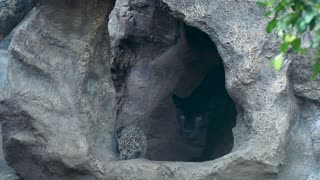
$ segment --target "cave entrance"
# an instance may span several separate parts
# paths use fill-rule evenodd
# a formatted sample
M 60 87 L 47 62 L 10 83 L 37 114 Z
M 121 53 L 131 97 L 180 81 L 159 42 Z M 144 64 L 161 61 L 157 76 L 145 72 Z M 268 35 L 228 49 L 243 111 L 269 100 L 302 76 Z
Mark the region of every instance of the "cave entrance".
M 147 159 L 163 161 L 185 161 L 198 162 L 216 159 L 225 155 L 231 152 L 233 147 L 233 137 L 232 130 L 236 124 L 236 109 L 235 104 L 229 96 L 225 86 L 225 75 L 223 63 L 215 45 L 207 35 L 199 30 L 190 26 L 186 26 L 186 36 L 195 57 L 187 65 L 186 71 L 177 86 L 176 90 L 159 105 L 151 115 L 150 119 L 155 119 L 150 121 L 146 128 L 147 129 L 148 147 Z

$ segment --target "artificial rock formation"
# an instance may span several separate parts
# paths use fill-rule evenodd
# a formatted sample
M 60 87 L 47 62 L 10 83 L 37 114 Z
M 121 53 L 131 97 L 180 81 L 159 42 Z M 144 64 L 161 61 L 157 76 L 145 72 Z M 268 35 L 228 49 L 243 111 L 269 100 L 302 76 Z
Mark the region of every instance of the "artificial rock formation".
M 114 158 L 110 145 L 113 126 L 114 106 L 114 91 L 112 87 L 108 65 L 108 38 L 107 23 L 108 13 L 113 5 L 103 1 L 58 1 L 45 1 L 17 28 L 9 49 L 11 56 L 7 76 L 8 85 L 5 86 L 5 94 L 1 101 L 1 118 L 4 123 L 2 127 L 3 131 L 3 146 L 8 164 L 27 179 L 93 179 L 93 175 L 87 172 L 95 166 L 97 159 L 104 161 Z
M 11 32 L 11 31 L 24 17 L 32 8 L 37 2 L 37 0 L 5 0 L 0 2 L 0 40 L 2 40 L 5 36 Z
M 310 63 L 308 58 L 289 55 L 280 71 L 276 72 L 268 67 L 268 60 L 277 53 L 277 42 L 265 33 L 264 9 L 256 8 L 256 1 L 208 0 L 199 1 L 189 0 L 119 0 L 115 1 L 99 0 L 68 0 L 58 1 L 41 1 L 34 11 L 16 30 L 7 55 L 8 65 L 0 66 L 0 118 L 3 123 L 3 147 L 6 160 L 19 174 L 27 179 L 210 179 L 241 179 L 320 179 L 319 80 L 310 81 Z M 213 109 L 211 114 L 220 114 L 212 124 L 211 129 L 215 132 L 205 139 L 205 147 L 197 146 L 185 140 L 179 133 L 179 125 L 176 120 L 176 109 L 171 96 L 188 97 L 201 82 L 209 71 L 217 69 L 222 78 L 213 83 L 219 91 L 213 90 L 213 96 L 220 91 L 222 96 L 214 96 L 217 100 L 213 102 L 214 107 L 225 107 Z M 144 158 L 118 161 L 118 153 L 114 149 L 114 131 L 132 125 L 137 127 L 145 134 L 147 150 Z

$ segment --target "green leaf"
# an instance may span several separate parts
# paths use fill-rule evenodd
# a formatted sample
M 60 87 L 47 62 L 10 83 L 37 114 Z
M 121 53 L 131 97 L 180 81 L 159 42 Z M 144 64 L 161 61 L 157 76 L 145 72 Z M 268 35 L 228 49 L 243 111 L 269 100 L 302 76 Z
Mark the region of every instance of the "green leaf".
M 316 18 L 313 18 L 311 21 L 309 27 L 310 25 L 310 31 L 311 31 L 315 28 L 316 24 Z
M 275 12 L 277 12 L 277 13 L 286 9 L 289 5 L 286 1 L 280 1 L 278 5 L 274 8 Z
M 263 7 L 267 7 L 267 4 L 266 3 L 262 1 L 259 1 L 255 4 L 257 4 L 257 6 Z
M 316 55 L 319 59 L 320 55 L 320 50 L 319 48 L 316 52 Z M 317 62 L 317 59 L 314 59 L 314 62 Z M 318 61 L 319 63 L 319 60 Z
M 276 71 L 280 71 L 280 69 L 281 69 L 284 58 L 284 54 L 282 53 L 278 55 L 277 55 L 273 61 L 272 63 L 274 67 L 274 68 Z
M 306 20 L 302 17 L 297 21 L 297 27 L 298 31 L 300 34 L 304 33 L 307 29 L 307 24 Z
M 309 10 L 305 12 L 304 16 L 303 16 L 306 23 L 309 24 L 312 20 L 317 14 L 317 12 L 312 10 Z
M 282 43 L 280 47 L 280 51 L 282 52 L 286 52 L 289 46 L 289 44 L 287 43 Z
M 264 17 L 268 17 L 274 12 L 270 11 L 267 11 L 264 16 Z
M 295 36 L 290 34 L 286 34 L 284 38 L 284 40 L 286 43 L 290 43 L 294 41 L 296 38 Z
M 266 3 L 268 7 L 270 7 L 274 4 L 275 0 L 268 0 L 267 3 Z
M 289 28 L 286 23 L 286 21 L 282 20 L 280 20 L 277 25 L 277 28 L 278 32 L 282 31 L 287 32 L 288 28 Z
M 296 8 L 295 3 L 291 3 L 290 6 L 293 11 L 296 11 Z
M 298 38 L 294 40 L 293 40 L 291 44 L 293 49 L 297 52 L 299 52 L 301 45 L 301 40 L 302 39 Z
M 273 18 L 268 24 L 266 29 L 267 33 L 271 33 L 274 28 L 275 30 L 276 25 L 277 27 L 278 20 L 275 18 Z
M 274 8 L 275 12 L 279 12 L 285 9 L 285 7 L 283 1 L 282 1 Z
M 288 17 L 286 23 L 287 27 L 289 25 L 293 25 L 293 27 L 296 23 L 299 17 L 296 13 L 291 13 L 287 15 L 289 16 Z
M 311 41 L 311 46 L 309 47 L 313 48 L 317 48 L 319 44 L 320 40 L 320 37 L 317 30 L 315 33 L 311 33 L 311 39 L 310 37 Z

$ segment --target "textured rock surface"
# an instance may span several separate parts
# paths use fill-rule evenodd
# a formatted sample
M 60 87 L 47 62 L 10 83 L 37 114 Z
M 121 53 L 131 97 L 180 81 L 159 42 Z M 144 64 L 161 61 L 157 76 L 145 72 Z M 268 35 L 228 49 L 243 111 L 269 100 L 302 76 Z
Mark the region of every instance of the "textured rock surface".
M 8 48 L 12 40 L 15 30 L 19 27 L 15 27 L 1 42 L 0 40 L 0 102 L 1 100 L 2 102 L 6 95 L 5 86 L 8 85 L 8 78 L 7 74 L 10 61 L 11 57 L 10 53 L 8 52 Z M 21 179 L 13 169 L 7 165 L 7 164 L 4 157 L 2 145 L 2 137 L 0 140 L 1 147 L 0 154 L 0 179 L 7 180 L 21 180 Z M 7 107 L 1 103 L 0 106 L 0 114 L 4 113 L 7 111 Z M 0 119 L 1 128 L 4 119 Z M 33 11 L 31 11 L 27 17 L 33 13 Z M 24 20 L 17 25 L 18 26 L 24 22 Z M 1 129 L 1 133 L 2 135 L 2 131 Z
M 194 159 L 199 159 L 202 153 L 206 149 L 205 145 L 199 146 L 194 146 L 189 143 L 185 143 L 177 131 L 178 127 L 175 113 L 175 108 L 171 96 L 174 94 L 184 97 L 188 96 L 192 91 L 201 81 L 209 70 L 217 66 L 221 61 L 214 45 L 205 34 L 198 32 L 190 27 L 186 27 L 176 19 L 168 15 L 167 11 L 161 8 L 159 1 L 117 1 L 116 7 L 111 15 L 111 19 L 109 25 L 112 49 L 113 78 L 118 92 L 118 109 L 117 128 L 129 124 L 134 124 L 143 129 L 147 137 L 148 150 L 146 156 L 148 159 L 157 160 L 188 161 Z M 225 134 L 232 134 L 231 129 Z M 143 8 L 139 7 L 143 4 Z
M 1 49 L 0 47 L 0 102 L 4 95 L 3 91 L 4 93 L 5 86 L 7 83 L 7 72 L 10 56 L 9 52 L 5 49 Z M 2 147 L 2 137 L 0 140 L 1 147 L 0 152 L 0 179 L 3 180 L 16 180 L 19 178 L 16 174 L 14 170 L 7 165 L 5 160 L 4 157 Z M 0 103 L 0 115 L 4 109 L 4 108 Z M 0 127 L 2 124 L 2 119 L 0 119 Z M 3 43 L 1 42 L 0 42 L 1 45 Z
M 315 178 L 319 176 L 318 142 L 319 137 L 317 123 L 317 107 L 305 112 L 307 105 L 301 105 L 300 100 L 297 96 L 302 96 L 308 99 L 317 99 L 319 83 L 308 80 L 310 70 L 304 69 L 300 72 L 301 66 L 295 67 L 296 63 L 288 70 L 292 57 L 288 58 L 282 70 L 277 74 L 267 67 L 268 60 L 276 53 L 276 43 L 264 33 L 265 23 L 263 16 L 263 10 L 256 8 L 254 1 L 198 1 L 186 0 L 182 1 L 170 0 L 162 0 L 164 5 L 174 17 L 184 20 L 187 24 L 200 29 L 209 35 L 216 44 L 225 66 L 226 76 L 226 85 L 230 95 L 236 103 L 238 112 L 237 125 L 233 130 L 234 136 L 234 147 L 232 153 L 214 161 L 196 164 L 196 172 L 191 170 L 183 175 L 183 171 L 173 170 L 172 177 L 178 173 L 180 179 L 257 179 L 285 179 L 299 177 L 299 179 Z M 126 13 L 122 13 L 116 27 L 113 17 L 111 25 L 117 29 L 115 35 L 111 34 L 119 40 L 124 39 L 136 39 L 135 34 L 128 38 L 122 35 L 129 34 L 136 31 L 130 31 L 125 20 Z M 118 1 L 115 11 L 122 12 L 131 12 L 127 1 Z M 308 126 L 303 128 L 297 123 L 305 120 L 304 116 L 309 116 Z M 295 146 L 304 142 L 305 138 L 310 140 L 310 146 Z M 176 166 L 183 166 L 188 169 L 183 163 L 177 163 Z M 310 134 L 298 132 L 299 131 L 314 132 Z M 305 163 L 297 165 L 303 158 Z M 142 47 L 148 44 L 140 41 Z M 123 106 L 133 106 L 126 102 Z M 131 20 L 135 20 L 134 16 L 129 16 Z M 151 1 L 136 1 L 146 3 Z M 303 67 L 311 67 L 307 64 Z M 135 71 L 134 67 L 130 74 Z M 122 121 L 120 112 L 119 119 Z M 127 6 L 129 10 L 125 10 Z M 136 110 L 132 112 L 140 112 Z M 308 155 L 304 155 L 306 151 Z
M 20 178 L 12 168 L 7 165 L 3 155 L 3 151 L 1 147 L 0 152 L 0 179 L 3 180 L 21 180 Z M 1 137 L 0 142 L 2 145 L 2 139 Z
M 37 1 L 38 0 L 1 0 L 0 3 L 0 40 L 1 40 L 22 20 L 26 14 L 30 11 Z
M 7 50 L 3 49 L 0 49 L 0 91 L 3 92 L 5 85 L 7 82 L 7 72 L 9 60 L 10 55 Z
M 123 160 L 128 159 L 135 159 L 139 158 L 144 157 L 147 149 L 146 144 L 146 137 L 142 131 L 140 129 L 133 125 L 131 125 L 123 128 L 117 131 L 116 136 L 117 134 L 117 139 L 116 143 L 117 143 L 116 147 L 119 154 L 119 159 Z
M 3 142 L 6 159 L 9 165 L 27 179 L 92 179 L 99 174 L 97 159 L 104 161 L 114 158 L 110 144 L 113 126 L 114 106 L 114 92 L 110 78 L 107 58 L 108 50 L 108 34 L 106 29 L 107 15 L 111 5 L 103 1 L 84 1 L 80 2 L 72 1 L 65 2 L 45 1 L 16 31 L 9 49 L 13 57 L 9 64 L 8 75 L 9 84 L 5 90 L 5 96 L 0 103 L 2 110 L 0 117 L 4 121 L 3 128 Z
M 269 58 L 276 54 L 277 44 L 265 32 L 264 11 L 256 7 L 256 1 L 208 0 L 130 0 L 117 0 L 108 24 L 110 40 L 107 31 L 107 18 L 113 4 L 107 0 L 61 1 L 44 0 L 38 9 L 16 30 L 10 49 L 12 58 L 9 64 L 7 80 L 8 84 L 0 97 L 0 117 L 4 122 L 3 131 L 4 149 L 7 161 L 21 175 L 30 179 L 200 179 L 236 180 L 263 179 L 320 179 L 320 132 L 319 81 L 309 81 L 310 71 L 309 61 L 300 57 L 289 56 L 280 72 L 274 72 L 267 66 Z M 206 33 L 216 45 L 223 62 L 226 76 L 226 87 L 237 107 L 237 122 L 233 132 L 234 142 L 232 152 L 215 160 L 197 163 L 183 162 L 152 161 L 144 159 L 118 161 L 112 149 L 112 135 L 114 128 L 134 124 L 141 128 L 147 136 L 158 134 L 164 137 L 154 137 L 158 141 L 148 143 L 147 157 L 159 157 L 159 151 L 164 155 L 175 155 L 164 159 L 186 160 L 176 155 L 180 153 L 179 147 L 191 154 L 199 150 L 188 150 L 183 142 L 177 139 L 176 124 L 168 118 L 174 118 L 175 111 L 169 96 L 173 93 L 186 97 L 190 93 L 180 89 L 193 89 L 203 78 L 206 67 L 216 66 L 210 63 L 191 70 L 181 64 L 183 59 L 206 59 L 206 51 L 199 53 L 193 51 L 185 40 L 180 20 Z M 157 156 L 153 156 L 149 149 L 157 151 Z M 209 53 L 209 59 L 217 59 Z

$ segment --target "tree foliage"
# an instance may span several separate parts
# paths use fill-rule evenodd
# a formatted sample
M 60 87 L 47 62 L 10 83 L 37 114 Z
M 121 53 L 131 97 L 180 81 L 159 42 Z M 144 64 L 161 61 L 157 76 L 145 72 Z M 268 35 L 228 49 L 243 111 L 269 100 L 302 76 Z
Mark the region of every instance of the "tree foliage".
M 299 54 L 303 54 L 312 49 L 316 49 L 316 52 L 313 58 L 313 67 L 312 65 L 313 73 L 311 79 L 315 79 L 320 71 L 320 4 L 320 0 L 258 0 L 257 5 L 268 9 L 269 10 L 265 13 L 265 17 L 270 19 L 266 28 L 267 33 L 271 33 L 275 31 L 280 39 L 281 39 L 280 52 L 271 62 L 271 63 L 276 70 L 280 70 L 284 59 L 285 54 L 291 49 Z M 302 36 L 307 33 L 310 37 L 311 41 L 310 46 L 306 47 L 301 47 Z

